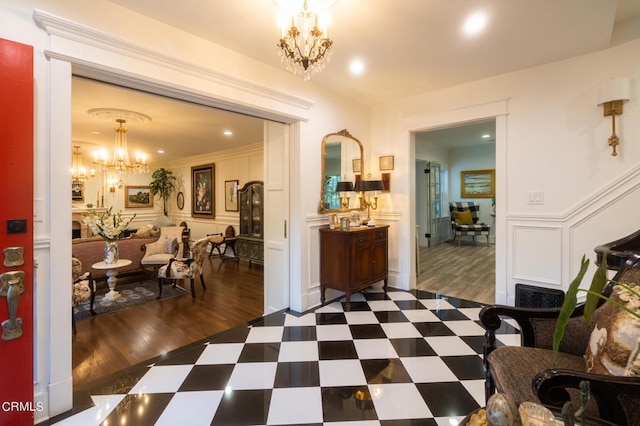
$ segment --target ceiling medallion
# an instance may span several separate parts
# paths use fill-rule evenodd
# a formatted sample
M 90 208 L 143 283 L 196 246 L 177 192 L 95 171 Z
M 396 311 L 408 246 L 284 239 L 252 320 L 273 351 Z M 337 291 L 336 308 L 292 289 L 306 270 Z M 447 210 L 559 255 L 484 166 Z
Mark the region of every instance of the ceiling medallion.
M 127 137 L 127 129 L 123 126 L 127 123 L 142 124 L 151 122 L 151 117 L 138 112 L 120 109 L 106 108 L 97 108 L 86 111 L 91 116 L 103 120 L 115 122 L 119 125 L 115 128 L 116 136 L 115 143 L 111 163 L 108 162 L 106 151 L 94 154 L 94 166 L 102 172 L 133 173 L 146 173 L 150 171 L 147 163 L 145 154 L 138 152 L 135 153 L 135 160 L 133 163 L 129 160 Z

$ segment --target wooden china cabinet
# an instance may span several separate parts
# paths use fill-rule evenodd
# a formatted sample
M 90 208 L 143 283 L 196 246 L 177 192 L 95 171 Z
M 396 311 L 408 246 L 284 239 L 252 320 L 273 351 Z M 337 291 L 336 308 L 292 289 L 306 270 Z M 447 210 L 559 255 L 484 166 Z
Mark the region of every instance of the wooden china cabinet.
M 264 231 L 263 227 L 264 211 L 263 182 L 259 181 L 251 181 L 246 183 L 239 192 L 240 227 L 239 234 L 236 238 L 236 248 L 237 256 L 241 259 L 248 260 L 249 262 L 264 263 L 264 254 L 263 245 Z
M 346 310 L 350 311 L 350 304 L 351 294 L 362 290 L 380 281 L 384 281 L 384 291 L 386 292 L 388 280 L 388 226 L 375 226 L 373 227 L 357 227 L 344 230 L 325 228 L 320 228 L 320 265 L 321 303 L 325 304 L 325 289 L 329 288 L 345 292 L 346 297 Z

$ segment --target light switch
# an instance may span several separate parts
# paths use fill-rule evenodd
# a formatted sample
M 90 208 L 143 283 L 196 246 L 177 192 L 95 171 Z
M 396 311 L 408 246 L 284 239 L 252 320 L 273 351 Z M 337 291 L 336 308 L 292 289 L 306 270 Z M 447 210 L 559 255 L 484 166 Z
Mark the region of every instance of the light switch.
M 544 193 L 540 191 L 530 191 L 528 194 L 528 204 L 531 205 L 540 205 L 544 204 Z

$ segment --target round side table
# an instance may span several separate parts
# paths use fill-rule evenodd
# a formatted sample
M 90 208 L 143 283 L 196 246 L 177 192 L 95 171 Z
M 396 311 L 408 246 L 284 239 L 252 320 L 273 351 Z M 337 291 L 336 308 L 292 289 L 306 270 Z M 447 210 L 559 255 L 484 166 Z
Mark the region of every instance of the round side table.
M 105 299 L 114 300 L 120 297 L 120 295 L 115 289 L 117 281 L 117 269 L 130 265 L 132 261 L 128 259 L 120 259 L 115 263 L 108 264 L 103 261 L 93 264 L 91 268 L 102 270 L 106 270 L 106 274 L 108 278 L 107 283 L 109 288 L 109 292 L 104 295 Z

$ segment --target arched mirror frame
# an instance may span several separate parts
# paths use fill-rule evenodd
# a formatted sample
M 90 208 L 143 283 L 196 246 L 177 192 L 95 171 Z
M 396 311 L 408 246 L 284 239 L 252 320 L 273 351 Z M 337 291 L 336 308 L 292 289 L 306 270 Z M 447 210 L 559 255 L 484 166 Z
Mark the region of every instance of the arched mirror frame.
M 350 134 L 348 130 L 344 129 L 341 131 L 325 135 L 322 141 L 322 150 L 321 183 L 321 188 L 320 199 L 318 207 L 318 212 L 323 213 L 340 212 L 344 212 L 356 210 L 360 210 L 359 207 L 342 208 L 336 209 L 327 208 L 325 204 L 325 198 L 326 194 L 325 189 L 325 185 L 326 145 L 330 138 L 340 136 L 353 141 L 358 145 L 360 152 L 360 172 L 356 173 L 364 177 L 364 164 L 363 145 L 359 140 Z M 355 194 L 350 198 L 354 198 L 351 203 L 356 203 L 355 198 Z M 341 170 L 341 178 L 345 174 L 343 170 Z

